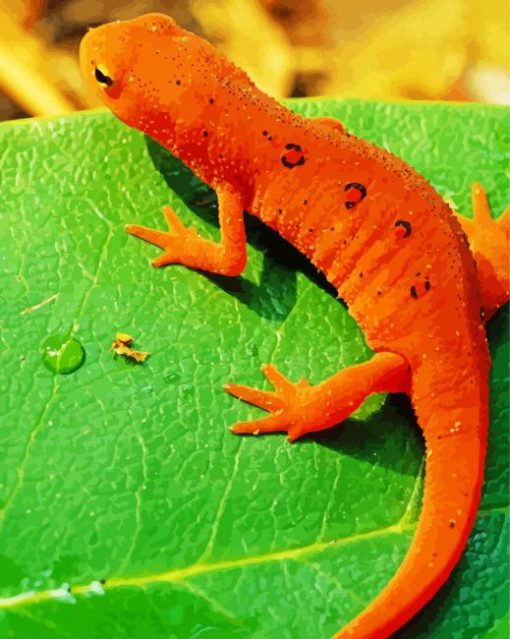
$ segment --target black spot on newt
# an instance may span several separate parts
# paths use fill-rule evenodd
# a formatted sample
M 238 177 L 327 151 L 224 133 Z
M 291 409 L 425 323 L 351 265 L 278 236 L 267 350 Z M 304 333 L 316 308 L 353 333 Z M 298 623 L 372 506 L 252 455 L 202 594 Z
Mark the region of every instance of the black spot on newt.
M 413 298 L 416 299 L 418 298 L 417 292 L 415 286 L 411 286 L 410 293 Z
M 353 208 L 366 197 L 367 193 L 365 186 L 359 183 L 347 183 L 344 189 L 346 196 L 345 206 L 348 210 Z
M 410 222 L 400 219 L 395 222 L 395 226 L 398 230 L 398 237 L 405 238 L 409 237 L 411 235 L 412 229 Z
M 297 144 L 292 143 L 288 143 L 285 147 L 286 151 L 281 158 L 282 164 L 287 168 L 292 169 L 305 163 L 305 157 L 301 146 Z

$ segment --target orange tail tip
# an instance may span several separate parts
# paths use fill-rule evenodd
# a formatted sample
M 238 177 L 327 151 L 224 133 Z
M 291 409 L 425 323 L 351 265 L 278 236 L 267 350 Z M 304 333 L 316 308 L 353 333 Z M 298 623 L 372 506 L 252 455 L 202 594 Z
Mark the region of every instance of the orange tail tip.
M 447 579 L 458 560 L 465 546 L 475 518 L 480 498 L 486 445 L 487 406 L 461 411 L 461 417 L 448 427 L 448 415 L 444 412 L 441 417 L 442 429 L 437 428 L 439 420 L 433 419 L 435 426 L 424 429 L 426 445 L 426 472 L 423 505 L 418 525 L 409 551 L 394 577 L 368 608 L 335 635 L 332 639 L 386 639 L 411 619 L 435 594 Z M 471 425 L 463 429 L 459 423 Z

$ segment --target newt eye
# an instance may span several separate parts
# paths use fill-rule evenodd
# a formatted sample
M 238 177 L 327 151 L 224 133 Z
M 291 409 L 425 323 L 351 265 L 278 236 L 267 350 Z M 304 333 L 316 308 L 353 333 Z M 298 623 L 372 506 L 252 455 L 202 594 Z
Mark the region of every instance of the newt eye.
M 110 77 L 99 68 L 101 67 L 96 67 L 95 70 L 95 76 L 97 81 L 101 84 L 108 87 L 113 85 L 113 79 Z

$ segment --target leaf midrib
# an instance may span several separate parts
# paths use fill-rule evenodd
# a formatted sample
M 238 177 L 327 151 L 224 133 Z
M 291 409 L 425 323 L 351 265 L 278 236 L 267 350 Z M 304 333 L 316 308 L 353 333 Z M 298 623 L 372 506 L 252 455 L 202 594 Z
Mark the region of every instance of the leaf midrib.
M 103 586 L 104 590 L 125 587 L 142 587 L 156 583 L 179 583 L 200 575 L 242 568 L 249 566 L 288 560 L 297 560 L 302 557 L 322 553 L 325 549 L 338 548 L 355 543 L 396 534 L 404 534 L 414 530 L 416 522 L 404 524 L 400 521 L 387 527 L 377 529 L 343 538 L 322 542 L 316 542 L 300 547 L 231 560 L 227 560 L 210 563 L 196 563 L 190 566 L 170 570 L 160 573 L 154 573 L 129 577 L 113 577 Z M 0 598 L 0 608 L 10 608 L 42 602 L 70 595 L 69 591 L 61 588 L 38 592 L 30 591 L 9 597 Z M 81 584 L 72 587 L 72 594 L 76 595 L 94 592 L 97 587 L 98 581 L 93 581 L 89 584 Z
M 407 509 L 398 522 L 389 526 L 339 539 L 322 542 L 317 542 L 292 549 L 273 552 L 238 559 L 221 561 L 210 563 L 196 563 L 190 566 L 157 573 L 127 577 L 111 577 L 106 584 L 100 584 L 96 580 L 90 583 L 73 586 L 71 591 L 65 588 L 52 589 L 38 592 L 30 591 L 8 597 L 0 598 L 0 609 L 10 609 L 78 595 L 91 594 L 97 593 L 99 588 L 103 591 L 126 587 L 136 587 L 141 588 L 158 583 L 184 583 L 194 577 L 212 573 L 244 568 L 250 566 L 289 560 L 296 561 L 303 557 L 320 553 L 328 549 L 339 548 L 356 543 L 378 538 L 382 538 L 395 534 L 404 534 L 414 531 L 417 522 L 407 522 Z M 478 511 L 478 519 L 500 513 L 509 514 L 509 505 L 504 505 Z

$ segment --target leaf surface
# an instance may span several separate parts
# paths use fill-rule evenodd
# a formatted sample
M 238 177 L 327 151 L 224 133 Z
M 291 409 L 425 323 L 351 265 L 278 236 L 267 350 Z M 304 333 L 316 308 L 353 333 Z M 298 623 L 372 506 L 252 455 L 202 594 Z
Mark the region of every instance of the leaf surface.
M 231 423 L 260 413 L 223 393 L 221 385 L 227 381 L 263 386 L 260 363 L 273 362 L 292 378 L 308 377 L 313 382 L 371 357 L 358 327 L 304 259 L 255 220 L 249 223 L 249 263 L 243 278 L 210 277 L 178 266 L 154 271 L 148 263 L 158 250 L 127 235 L 122 228 L 128 222 L 163 228 L 160 207 L 170 203 L 185 222 L 209 238 L 219 238 L 214 195 L 158 145 L 101 111 L 64 118 L 6 124 L 0 126 L 0 452 L 0 637 L 73 638 L 326 638 L 362 610 L 390 580 L 409 546 L 418 516 L 422 485 L 423 441 L 405 398 L 374 396 L 342 427 L 292 445 L 282 436 L 238 438 L 226 429 Z M 496 216 L 507 203 L 509 134 L 505 109 L 474 105 L 400 104 L 311 100 L 291 102 L 292 108 L 311 116 L 326 115 L 339 117 L 351 131 L 397 153 L 422 172 L 457 209 L 470 216 L 470 183 L 477 179 L 487 187 Z M 491 428 L 483 502 L 469 545 L 452 577 L 432 603 L 399 635 L 400 639 L 497 637 L 508 623 L 508 307 L 495 316 L 488 331 L 493 359 L 491 382 Z M 73 336 L 85 348 L 85 363 L 72 374 L 54 376 L 42 363 L 44 340 L 53 335 Z M 118 331 L 134 336 L 137 348 L 152 354 L 142 366 L 115 356 L 109 348 Z

